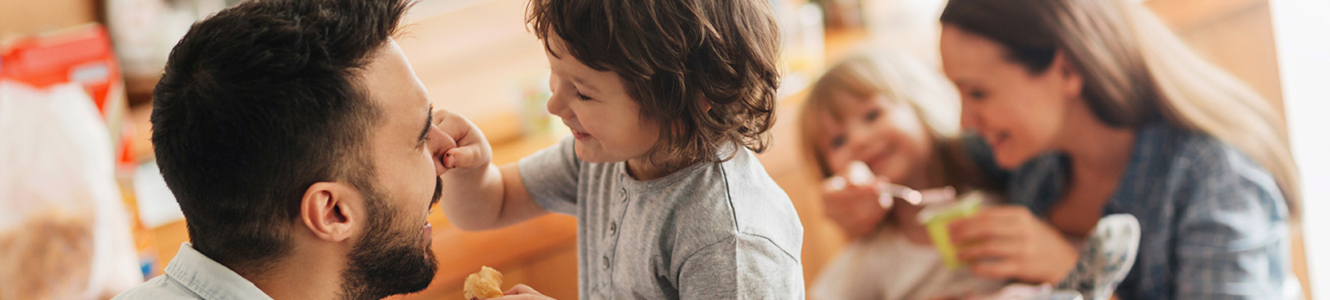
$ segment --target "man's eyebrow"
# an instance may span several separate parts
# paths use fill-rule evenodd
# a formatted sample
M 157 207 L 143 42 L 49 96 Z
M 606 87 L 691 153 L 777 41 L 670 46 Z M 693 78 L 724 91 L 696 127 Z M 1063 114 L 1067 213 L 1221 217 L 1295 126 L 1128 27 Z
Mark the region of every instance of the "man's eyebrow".
M 429 112 L 425 123 L 423 128 L 418 138 L 418 144 L 422 144 L 425 142 L 433 122 L 432 118 L 433 114 L 433 106 L 431 103 L 429 107 Z

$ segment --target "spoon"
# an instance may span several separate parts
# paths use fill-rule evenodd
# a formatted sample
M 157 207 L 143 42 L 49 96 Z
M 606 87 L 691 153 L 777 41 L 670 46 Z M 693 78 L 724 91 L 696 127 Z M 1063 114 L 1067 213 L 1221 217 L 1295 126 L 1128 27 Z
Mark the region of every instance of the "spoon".
M 878 201 L 880 206 L 887 208 L 891 207 L 893 202 L 892 198 L 900 198 L 914 205 L 926 205 L 944 202 L 954 199 L 956 194 L 954 188 L 949 186 L 922 190 L 917 190 L 901 185 L 883 182 L 879 184 L 877 188 L 881 194 L 881 196 Z M 861 161 L 852 161 L 848 167 L 848 176 L 849 181 L 857 185 L 865 185 L 870 184 L 875 180 L 875 176 L 867 165 Z

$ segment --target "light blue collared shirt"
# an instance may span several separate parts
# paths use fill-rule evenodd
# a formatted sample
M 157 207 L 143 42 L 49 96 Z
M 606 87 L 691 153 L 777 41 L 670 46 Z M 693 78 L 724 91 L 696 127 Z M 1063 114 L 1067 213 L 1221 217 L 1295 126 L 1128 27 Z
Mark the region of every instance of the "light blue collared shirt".
M 1144 299 L 1157 300 L 1182 299 L 1283 299 L 1286 286 L 1296 284 L 1290 273 L 1289 213 L 1282 194 L 1271 174 L 1235 148 L 1205 134 L 1184 130 L 1165 124 L 1150 124 L 1140 129 L 1131 159 L 1116 189 L 1103 209 L 1103 214 L 1130 214 L 1139 219 L 1142 233 L 1135 265 L 1115 293 L 1124 300 Z M 1037 215 L 1046 217 L 1048 212 L 1060 199 L 1068 177 L 1069 160 L 1061 154 L 1048 154 L 1028 162 L 1014 172 L 995 176 L 1006 184 L 1011 202 L 1029 207 Z M 984 152 L 986 145 L 971 145 L 972 154 Z M 984 165 L 983 155 L 977 157 Z
M 178 252 L 165 269 L 165 273 L 116 296 L 113 300 L 162 299 L 207 299 L 211 300 L 250 299 L 271 300 L 271 298 L 253 284 L 233 271 L 198 252 L 188 243 L 182 243 Z

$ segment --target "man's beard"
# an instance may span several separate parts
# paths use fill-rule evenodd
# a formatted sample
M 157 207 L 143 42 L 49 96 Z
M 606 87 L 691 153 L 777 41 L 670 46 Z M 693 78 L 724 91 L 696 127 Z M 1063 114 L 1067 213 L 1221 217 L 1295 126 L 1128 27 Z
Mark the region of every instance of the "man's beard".
M 343 274 L 344 281 L 341 294 L 343 299 L 379 299 L 392 295 L 418 292 L 428 287 L 437 270 L 437 261 L 432 251 L 421 248 L 420 226 L 394 226 L 392 220 L 397 219 L 391 208 L 387 206 L 389 199 L 380 195 L 367 183 L 362 190 L 366 200 L 368 220 L 364 235 L 351 251 L 347 270 Z M 436 202 L 441 191 L 441 180 L 436 185 L 435 198 Z

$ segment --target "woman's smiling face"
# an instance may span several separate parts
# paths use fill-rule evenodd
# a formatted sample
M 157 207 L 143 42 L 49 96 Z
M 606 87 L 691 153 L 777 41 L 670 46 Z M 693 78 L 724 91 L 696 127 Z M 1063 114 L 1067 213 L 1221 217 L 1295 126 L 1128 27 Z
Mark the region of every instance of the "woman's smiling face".
M 1053 148 L 1054 144 L 1067 116 L 1068 101 L 1077 101 L 1067 81 L 1068 77 L 1060 74 L 1062 59 L 1055 59 L 1054 64 L 1041 73 L 1033 74 L 1023 66 L 1009 60 L 1006 56 L 1006 50 L 1000 44 L 951 25 L 944 24 L 940 40 L 940 47 L 944 73 L 956 84 L 962 100 L 962 126 L 980 134 L 991 146 L 998 164 L 1005 168 L 1015 168 L 1030 159 Z

